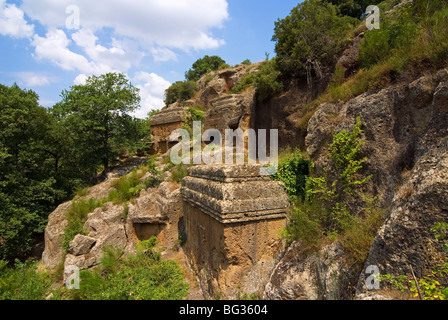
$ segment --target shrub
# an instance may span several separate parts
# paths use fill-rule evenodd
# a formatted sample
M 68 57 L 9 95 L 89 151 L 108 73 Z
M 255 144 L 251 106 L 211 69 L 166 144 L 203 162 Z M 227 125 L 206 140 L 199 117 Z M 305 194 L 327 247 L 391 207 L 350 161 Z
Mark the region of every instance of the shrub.
M 81 234 L 86 235 L 86 232 L 84 230 L 84 225 L 88 218 L 88 214 L 92 212 L 97 208 L 101 207 L 104 203 L 104 200 L 98 200 L 91 198 L 92 199 L 85 200 L 73 201 L 72 205 L 68 211 L 66 216 L 68 223 L 67 227 L 64 230 L 64 237 L 62 243 L 62 248 L 67 252 L 69 248 L 69 242 L 74 239 L 76 235 Z
M 294 201 L 298 197 L 304 199 L 305 195 L 305 191 L 306 179 L 310 172 L 310 161 L 304 159 L 303 155 L 299 149 L 298 149 L 293 152 L 286 155 L 279 162 L 276 174 L 274 174 L 271 178 L 277 181 L 283 181 L 285 189 L 289 197 Z
M 310 82 L 313 76 L 321 77 L 334 65 L 337 56 L 350 30 L 359 23 L 359 20 L 348 17 L 342 17 L 338 16 L 336 7 L 329 3 L 325 3 L 319 0 L 306 0 L 293 9 L 290 15 L 283 19 L 279 20 L 275 23 L 274 35 L 272 40 L 276 42 L 275 50 L 277 54 L 277 62 L 279 70 L 284 74 L 302 77 L 307 77 Z
M 122 250 L 110 248 L 106 249 L 105 255 L 101 261 L 101 265 L 98 269 L 81 271 L 80 290 L 69 290 L 61 289 L 56 298 L 76 299 L 87 300 L 179 300 L 184 298 L 188 293 L 188 284 L 184 282 L 184 275 L 177 262 L 162 260 L 160 254 L 155 251 L 154 247 L 157 242 L 154 238 L 148 241 L 139 244 L 138 249 L 136 254 L 130 254 L 120 258 Z
M 22 263 L 18 260 L 15 261 L 15 267 L 13 268 L 8 267 L 6 262 L 0 260 L 0 300 L 44 300 L 53 282 L 49 274 L 45 272 L 37 271 L 37 262 L 27 261 L 29 262 Z
M 228 66 L 224 60 L 218 56 L 209 56 L 207 55 L 193 63 L 192 68 L 185 73 L 185 78 L 189 81 L 197 81 L 204 75 L 212 71 L 218 70 Z
M 254 85 L 255 81 L 255 74 L 249 74 L 241 79 L 237 85 L 233 87 L 230 91 L 230 94 L 236 94 L 241 92 L 245 89 L 250 87 Z
M 334 241 L 339 240 L 353 262 L 362 263 L 365 259 L 378 229 L 383 222 L 382 212 L 375 201 L 364 194 L 360 188 L 371 176 L 364 177 L 358 173 L 366 159 L 360 156 L 360 149 L 363 143 L 361 139 L 361 122 L 358 118 L 352 131 L 345 130 L 335 133 L 328 152 L 330 163 L 324 170 L 323 175 L 315 177 L 305 175 L 306 185 L 303 189 L 304 196 L 297 198 L 295 203 L 291 210 L 291 221 L 283 232 L 283 236 L 291 242 L 300 239 L 308 249 L 317 250 L 327 240 Z M 309 165 L 313 169 L 313 164 Z
M 414 42 L 417 31 L 417 26 L 411 12 L 408 10 L 401 10 L 400 14 L 396 17 L 384 17 L 381 22 L 381 28 L 378 30 L 369 30 L 365 32 L 365 40 L 361 43 L 360 52 L 360 60 L 363 67 L 370 67 L 378 63 L 386 60 L 397 53 L 399 49 L 407 48 Z
M 255 76 L 254 83 L 258 93 L 258 101 L 264 101 L 269 98 L 278 94 L 283 91 L 283 84 L 278 80 L 279 72 L 276 68 L 276 60 L 271 60 L 262 66 Z
M 168 88 L 165 92 L 165 103 L 167 106 L 176 102 L 183 102 L 191 98 L 197 93 L 199 89 L 197 83 L 193 81 L 177 81 Z
M 188 175 L 187 168 L 187 166 L 182 164 L 178 164 L 180 165 L 175 166 L 171 171 L 172 174 L 171 179 L 172 182 L 181 183 L 182 179 Z

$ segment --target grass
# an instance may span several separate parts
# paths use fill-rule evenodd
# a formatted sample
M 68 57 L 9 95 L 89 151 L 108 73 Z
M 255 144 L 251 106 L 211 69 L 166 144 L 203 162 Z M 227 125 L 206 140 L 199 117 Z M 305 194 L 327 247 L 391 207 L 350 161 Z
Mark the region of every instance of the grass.
M 47 272 L 37 271 L 37 262 L 30 261 L 23 263 L 17 260 L 14 267 L 8 267 L 6 261 L 0 261 L 0 300 L 44 300 L 46 297 L 50 288 L 53 283 L 53 279 Z
M 73 201 L 71 206 L 67 213 L 66 218 L 68 222 L 67 226 L 64 230 L 64 237 L 62 243 L 62 247 L 66 253 L 69 248 L 69 243 L 79 234 L 86 235 L 86 231 L 84 229 L 84 225 L 88 218 L 88 214 L 92 212 L 96 209 L 100 207 L 105 203 L 104 200 L 99 200 L 93 198 L 86 200 Z
M 422 8 L 402 8 L 390 17 L 384 17 L 381 30 L 366 31 L 363 23 L 352 32 L 353 36 L 365 31 L 365 39 L 361 46 L 360 60 L 362 67 L 356 74 L 344 80 L 341 67 L 337 65 L 334 72 L 332 80 L 326 91 L 316 99 L 304 106 L 304 117 L 297 126 L 302 130 L 306 130 L 310 118 L 322 103 L 344 103 L 364 93 L 386 88 L 403 78 L 404 82 L 409 80 L 403 75 L 407 70 L 412 69 L 414 74 L 422 75 L 426 72 L 440 69 L 448 66 L 448 44 L 446 40 L 448 36 L 448 8 L 442 0 L 436 0 L 426 7 Z M 383 3 L 384 9 L 390 9 L 398 2 L 394 0 Z
M 64 288 L 59 288 L 54 294 L 54 300 L 181 300 L 188 294 L 189 286 L 184 280 L 184 275 L 179 265 L 173 261 L 161 260 L 161 254 L 154 248 L 157 244 L 157 240 L 153 238 L 138 245 L 136 254 L 131 254 L 123 255 L 123 250 L 110 247 L 104 248 L 104 253 L 100 266 L 92 270 L 81 271 L 81 275 L 80 290 L 68 290 Z

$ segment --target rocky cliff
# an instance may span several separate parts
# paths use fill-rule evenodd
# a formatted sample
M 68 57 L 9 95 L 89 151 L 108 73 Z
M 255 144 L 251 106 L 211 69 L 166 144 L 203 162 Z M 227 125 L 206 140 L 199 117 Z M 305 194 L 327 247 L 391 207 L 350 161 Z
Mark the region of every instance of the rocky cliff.
M 342 247 L 337 243 L 327 245 L 319 252 L 310 254 L 303 250 L 300 241 L 292 243 L 280 259 L 270 251 L 269 268 L 260 266 L 252 255 L 236 254 L 227 261 L 235 247 L 244 250 L 245 246 L 228 244 L 224 239 L 238 239 L 235 229 L 228 231 L 205 214 L 195 226 L 189 225 L 189 229 L 199 228 L 199 224 L 213 226 L 211 230 L 202 230 L 203 235 L 212 239 L 219 236 L 214 230 L 222 231 L 223 260 L 241 273 L 254 274 L 253 266 L 264 272 L 265 283 L 252 286 L 259 296 L 268 299 L 351 299 L 370 294 L 365 285 L 367 266 L 376 265 L 382 274 L 409 275 L 411 265 L 418 278 L 430 273 L 434 264 L 438 262 L 442 244 L 436 241 L 430 231 L 435 222 L 448 222 L 448 73 L 446 69 L 402 80 L 384 89 L 368 92 L 346 102 L 321 104 L 314 113 L 309 114 L 303 107 L 325 89 L 317 87 L 310 91 L 306 84 L 295 81 L 288 82 L 284 93 L 263 103 L 258 102 L 256 90 L 252 88 L 235 95 L 228 93 L 247 74 L 256 71 L 260 64 L 249 66 L 239 66 L 215 72 L 199 80 L 200 90 L 197 96 L 181 105 L 177 103 L 164 109 L 151 120 L 156 143 L 156 150 L 163 154 L 170 149 L 167 138 L 172 131 L 183 126 L 188 108 L 198 105 L 205 109 L 204 128 L 229 129 L 279 129 L 280 145 L 300 147 L 307 152 L 316 166 L 316 172 L 320 173 L 329 161 L 327 151 L 334 132 L 351 129 L 357 118 L 361 118 L 364 144 L 361 151 L 366 158 L 364 173 L 373 177 L 367 184 L 368 193 L 381 199 L 381 207 L 385 213 L 385 222 L 378 232 L 362 270 L 353 268 L 347 260 Z M 130 252 L 139 241 L 156 234 L 162 246 L 182 251 L 179 240 L 185 235 L 185 219 L 207 204 L 198 203 L 191 205 L 197 209 L 185 209 L 185 204 L 192 201 L 185 190 L 182 197 L 180 184 L 169 182 L 170 173 L 166 172 L 161 186 L 144 190 L 129 206 L 127 217 L 123 217 L 123 207 L 109 203 L 90 213 L 84 227 L 88 231 L 87 235 L 76 237 L 70 244 L 64 263 L 89 268 L 99 263 L 102 248 L 109 243 Z M 187 246 L 195 259 L 179 258 L 187 265 L 191 264 L 196 274 L 189 273 L 192 280 L 197 275 L 217 290 L 205 289 L 207 297 L 218 290 L 227 291 L 223 286 L 227 283 L 236 284 L 232 276 L 222 276 L 224 267 L 210 260 L 207 267 L 201 266 L 215 246 L 196 244 Z M 51 214 L 45 235 L 46 246 L 41 265 L 49 269 L 55 269 L 65 256 L 61 244 L 67 222 L 66 214 L 72 204 L 68 202 L 62 205 Z M 356 38 L 342 55 L 341 61 L 348 73 L 355 67 L 360 38 Z M 200 193 L 211 194 L 218 178 L 209 184 L 189 176 L 184 185 Z M 107 196 L 117 176 L 111 175 L 105 182 L 90 189 L 87 197 L 103 198 Z M 252 246 L 267 246 L 263 234 L 249 232 L 251 228 L 246 226 L 242 231 Z M 239 188 L 237 197 L 248 197 L 245 206 L 255 199 L 253 195 Z M 158 169 L 163 171 L 166 154 L 158 159 Z M 258 180 L 256 188 L 261 188 L 257 194 L 264 194 L 263 182 Z M 215 195 L 221 202 L 229 193 Z M 239 208 L 243 215 L 254 210 Z M 272 227 L 265 230 L 272 237 Z M 202 201 L 210 196 L 196 199 Z M 214 279 L 206 278 L 214 274 Z

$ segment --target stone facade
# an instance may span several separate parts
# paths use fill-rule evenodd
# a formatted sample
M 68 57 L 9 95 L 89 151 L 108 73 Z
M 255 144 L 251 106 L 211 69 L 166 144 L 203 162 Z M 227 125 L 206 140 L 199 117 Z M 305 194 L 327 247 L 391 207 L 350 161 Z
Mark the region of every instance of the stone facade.
M 154 140 L 153 151 L 155 153 L 159 153 L 163 154 L 167 152 L 172 146 L 170 145 L 169 138 L 171 134 L 174 130 L 182 128 L 185 123 L 185 118 L 186 114 L 184 108 L 174 106 L 174 107 L 163 110 L 155 115 L 151 119 L 151 129 Z
M 253 165 L 234 166 L 215 165 L 211 166 L 198 166 L 190 169 L 189 174 L 182 182 L 181 194 L 184 202 L 183 206 L 186 236 L 185 252 L 193 269 L 198 274 L 203 293 L 212 299 L 219 295 L 224 298 L 234 298 L 243 293 L 259 293 L 268 280 L 269 275 L 274 267 L 278 257 L 284 249 L 284 241 L 279 239 L 279 229 L 286 227 L 286 214 L 289 204 L 287 195 L 280 184 L 260 175 L 261 166 Z

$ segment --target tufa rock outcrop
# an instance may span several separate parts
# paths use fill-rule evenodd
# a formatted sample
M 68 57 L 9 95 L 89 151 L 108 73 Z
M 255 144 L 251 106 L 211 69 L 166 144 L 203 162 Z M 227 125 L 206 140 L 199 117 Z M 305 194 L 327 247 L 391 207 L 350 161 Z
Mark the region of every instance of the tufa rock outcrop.
M 262 289 L 284 246 L 284 241 L 279 239 L 279 231 L 286 226 L 286 214 L 289 204 L 287 196 L 280 184 L 260 175 L 260 166 L 235 166 L 216 165 L 212 166 L 199 166 L 189 170 L 189 176 L 183 180 L 181 192 L 184 202 L 184 213 L 186 237 L 185 252 L 193 269 L 197 273 L 201 286 L 206 297 L 213 298 L 221 294 L 223 298 L 235 298 L 241 292 L 250 294 L 257 293 Z

